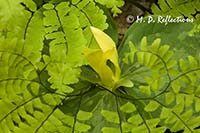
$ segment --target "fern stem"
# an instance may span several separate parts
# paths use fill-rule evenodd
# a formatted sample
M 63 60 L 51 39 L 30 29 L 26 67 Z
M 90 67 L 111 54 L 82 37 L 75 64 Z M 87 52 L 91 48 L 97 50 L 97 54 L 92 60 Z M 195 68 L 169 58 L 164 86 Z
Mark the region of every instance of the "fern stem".
M 58 107 L 58 106 L 57 104 L 47 116 L 41 123 L 38 127 L 37 129 L 36 127 L 35 133 L 37 133 L 39 130 L 45 123 L 54 112 Z
M 38 95 L 34 97 L 32 97 L 32 98 L 17 106 L 12 110 L 5 115 L 5 116 L 0 119 L 0 123 L 1 122 L 6 118 L 12 113 L 18 109 L 19 108 L 30 102 L 35 99 L 45 95 L 49 93 L 43 93 L 45 94 Z
M 186 122 L 182 120 L 180 116 L 173 111 L 171 112 L 182 122 L 191 133 L 193 133 L 192 129 L 185 123 Z
M 119 101 L 117 96 L 115 96 L 116 105 L 117 113 L 119 117 L 119 122 L 120 132 L 123 133 L 122 125 L 122 121 L 119 108 Z
M 151 133 L 151 131 L 145 119 L 141 113 L 138 109 L 137 105 L 136 108 L 136 110 L 142 119 L 148 131 L 148 133 Z
M 81 92 L 81 94 L 79 102 L 77 106 L 77 109 L 75 113 L 73 126 L 72 129 L 72 133 L 76 133 L 75 128 L 77 120 L 77 116 L 81 106 L 81 102 L 84 94 Z
M 197 69 L 194 69 L 187 71 L 183 73 L 182 73 L 173 79 L 172 78 L 172 82 L 182 77 L 183 76 L 187 75 L 188 74 L 196 71 L 200 71 L 200 68 L 195 68 Z

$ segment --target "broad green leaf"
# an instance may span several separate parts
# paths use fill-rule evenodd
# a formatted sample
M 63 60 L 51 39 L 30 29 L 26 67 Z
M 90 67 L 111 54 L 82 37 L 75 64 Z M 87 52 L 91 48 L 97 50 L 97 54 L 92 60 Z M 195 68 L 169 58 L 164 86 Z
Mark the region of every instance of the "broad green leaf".
M 145 36 L 147 37 L 148 43 L 150 43 L 154 41 L 152 49 L 155 52 L 159 50 L 159 42 L 162 44 L 166 44 L 173 48 L 176 52 L 175 51 L 176 58 L 179 58 L 186 57 L 187 54 L 192 54 L 190 55 L 196 56 L 199 52 L 199 44 L 198 46 L 199 41 L 195 41 L 198 40 L 199 36 L 197 33 L 194 37 L 190 37 L 188 34 L 192 29 L 194 25 L 193 23 L 168 23 L 167 26 L 163 24 L 155 22 L 156 23 L 148 23 L 148 17 L 147 17 L 143 19 L 146 21 L 143 23 L 135 23 L 130 27 L 126 33 L 119 50 L 119 57 L 123 57 L 123 54 L 128 51 L 128 45 L 130 41 L 138 47 L 140 44 L 141 39 Z M 158 16 L 154 16 L 155 21 L 156 20 Z M 161 38 L 159 39 L 155 41 L 156 38 Z M 176 32 L 174 32 L 174 29 L 176 29 Z M 132 33 L 138 33 L 133 35 Z

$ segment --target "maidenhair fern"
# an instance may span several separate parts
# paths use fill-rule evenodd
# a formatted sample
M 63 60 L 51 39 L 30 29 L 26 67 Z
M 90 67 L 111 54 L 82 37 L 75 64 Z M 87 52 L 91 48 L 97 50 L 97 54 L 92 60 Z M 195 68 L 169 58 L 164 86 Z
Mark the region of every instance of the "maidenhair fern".
M 113 16 L 117 16 L 119 14 L 123 12 L 120 10 L 120 6 L 121 8 L 124 4 L 124 0 L 108 0 L 110 1 L 106 0 L 94 0 L 97 2 L 101 4 L 106 6 L 107 8 L 111 8 L 111 10 L 113 14 Z
M 133 89 L 127 88 L 127 91 L 131 96 L 133 100 L 142 102 L 144 109 L 144 114 L 140 116 L 145 120 L 142 127 L 139 122 L 136 128 L 133 125 L 129 126 L 129 131 L 135 132 L 139 131 L 150 132 L 164 132 L 165 128 L 169 128 L 171 131 L 175 132 L 184 129 L 185 132 L 199 132 L 194 129 L 197 128 L 200 123 L 198 122 L 199 118 L 199 96 L 197 92 L 199 87 L 199 73 L 200 75 L 199 58 L 197 61 L 194 57 L 190 56 L 186 59 L 180 59 L 179 61 L 175 61 L 173 51 L 169 50 L 169 46 L 167 45 L 160 46 L 160 40 L 158 39 L 153 42 L 151 46 L 148 46 L 146 39 L 144 37 L 139 48 L 137 48 L 130 42 L 130 53 L 126 54 L 123 60 L 125 64 L 124 67 L 127 65 L 132 64 L 129 68 L 132 69 L 124 69 L 124 78 L 130 78 L 135 86 Z M 151 116 L 144 116 L 145 112 Z M 129 125 L 129 118 L 126 124 Z M 150 125 L 151 120 L 154 125 Z M 155 127 L 159 125 L 159 128 L 155 128 Z M 197 124 L 193 124 L 194 121 Z
M 158 15 L 170 15 L 175 17 L 178 16 L 192 17 L 196 15 L 196 14 L 199 10 L 200 9 L 200 5 L 199 0 L 158 0 L 158 5 L 154 4 L 152 5 L 152 9 L 153 13 L 157 14 Z
M 153 13 L 153 14 L 157 15 L 161 15 L 165 16 L 167 15 L 173 17 L 183 17 L 193 19 L 192 22 L 193 20 L 196 24 L 193 29 L 192 28 L 191 35 L 199 31 L 200 15 L 199 13 L 200 9 L 200 1 L 198 0 L 158 0 L 157 4 L 153 3 L 151 8 Z
M 86 131 L 90 129 L 90 126 L 81 122 L 73 122 L 75 121 L 74 117 L 63 113 L 59 108 L 68 97 L 67 93 L 74 91 L 69 85 L 79 81 L 80 68 L 85 62 L 81 51 L 91 43 L 91 34 L 89 31 L 89 26 L 93 25 L 99 28 L 103 29 L 107 28 L 106 20 L 106 16 L 103 15 L 103 11 L 92 1 L 87 0 L 72 2 L 61 2 L 57 4 L 48 3 L 44 4 L 41 8 L 37 9 L 37 5 L 32 1 L 21 0 L 15 1 L 1 1 L 0 11 L 1 13 L 1 20 L 0 56 L 0 104 L 3 108 L 0 113 L 0 132 L 6 133 L 13 132 L 43 132 L 60 132 L 73 130 L 80 131 Z M 76 118 L 81 121 L 89 120 L 92 115 L 93 114 L 85 111 L 78 110 Z M 67 126 L 64 126 L 66 121 Z

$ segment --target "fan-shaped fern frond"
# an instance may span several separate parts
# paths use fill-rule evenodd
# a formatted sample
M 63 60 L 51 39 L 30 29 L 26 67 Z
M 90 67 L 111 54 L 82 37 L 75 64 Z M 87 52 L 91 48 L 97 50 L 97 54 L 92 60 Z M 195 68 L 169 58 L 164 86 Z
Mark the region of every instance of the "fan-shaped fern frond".
M 199 85 L 199 76 L 200 68 L 199 61 L 193 57 L 189 55 L 187 59 L 180 59 L 179 61 L 175 61 L 173 52 L 168 45 L 164 45 L 160 46 L 160 40 L 158 39 L 153 42 L 151 46 L 147 45 L 146 37 L 141 40 L 141 45 L 137 48 L 130 42 L 130 52 L 126 54 L 123 60 L 125 64 L 130 65 L 131 63 L 132 65 L 127 67 L 132 69 L 124 69 L 124 78 L 126 78 L 126 73 L 132 73 L 130 77 L 135 86 L 133 89 L 127 88 L 126 90 L 133 98 L 133 100 L 137 109 L 137 100 L 143 103 L 144 109 L 143 111 L 149 113 L 151 117 L 145 117 L 143 116 L 146 122 L 144 120 L 144 127 L 138 126 L 129 131 L 138 131 L 151 132 L 156 132 L 157 130 L 160 132 L 164 132 L 165 128 L 169 128 L 171 131 L 175 132 L 184 129 L 185 132 L 195 132 L 195 128 L 197 128 L 200 123 L 196 121 L 199 119 L 199 106 L 197 102 L 199 101 L 198 91 Z M 154 121 L 154 127 L 160 125 L 158 126 L 162 128 L 155 128 L 155 131 L 147 121 Z M 129 126 L 129 121 L 127 121 L 126 125 Z M 192 124 L 195 120 L 196 124 Z M 127 68 L 126 65 L 123 66 L 123 67 Z
M 169 15 L 173 17 L 181 16 L 196 19 L 197 15 L 200 10 L 200 4 L 199 0 L 158 0 L 158 4 L 152 4 L 152 6 L 151 8 L 154 14 L 159 15 Z M 198 22 L 199 24 L 199 21 Z
M 92 118 L 93 114 L 82 107 L 77 107 L 80 100 L 76 101 L 74 113 L 62 111 L 63 105 L 65 101 L 69 101 L 73 99 L 81 99 L 82 91 L 76 89 L 70 85 L 79 82 L 79 75 L 81 71 L 80 66 L 84 65 L 85 63 L 82 53 L 83 49 L 91 44 L 92 36 L 89 30 L 89 26 L 93 25 L 102 29 L 107 29 L 106 17 L 101 9 L 94 2 L 89 0 L 53 3 L 48 2 L 39 8 L 34 1 L 21 0 L 13 2 L 9 0 L 1 1 L 2 5 L 0 5 L 0 23 L 0 31 L 1 29 L 0 38 L 0 105 L 1 109 L 0 114 L 0 132 L 5 133 L 19 133 L 28 132 L 32 133 L 65 132 L 85 132 L 91 129 L 91 125 L 84 123 Z M 69 110 L 71 110 L 70 105 L 67 105 Z M 68 94 L 74 91 L 75 94 Z
M 112 0 L 108 1 L 104 0 L 94 0 L 97 2 L 101 4 L 106 6 L 107 8 L 111 8 L 111 10 L 113 14 L 113 16 L 116 16 L 121 13 L 120 6 L 121 8 L 124 4 L 124 0 Z

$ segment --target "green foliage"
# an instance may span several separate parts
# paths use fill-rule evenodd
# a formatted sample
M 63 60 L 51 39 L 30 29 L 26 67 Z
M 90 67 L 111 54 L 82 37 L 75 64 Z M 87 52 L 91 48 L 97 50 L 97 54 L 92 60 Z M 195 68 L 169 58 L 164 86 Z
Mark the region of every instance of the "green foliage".
M 88 64 L 82 53 L 85 48 L 96 48 L 96 43 L 89 28 L 91 25 L 103 30 L 107 28 L 106 17 L 103 10 L 92 0 L 78 0 L 66 1 L 58 0 L 44 1 L 18 0 L 14 1 L 10 0 L 0 0 L 0 45 L 0 132 L 3 133 L 75 133 L 143 133 L 161 133 L 168 129 L 174 132 L 181 130 L 185 132 L 200 132 L 197 128 L 200 124 L 200 75 L 199 35 L 198 32 L 191 36 L 189 34 L 194 25 L 189 23 L 179 24 L 170 24 L 167 26 L 160 24 L 135 23 L 127 32 L 121 46 L 119 48 L 119 61 L 121 72 L 120 78 L 123 81 L 129 81 L 127 87 L 122 86 L 113 91 L 96 84 L 96 80 L 99 80 L 99 76 Z M 172 30 L 177 28 L 177 33 Z
M 127 52 L 129 46 L 129 42 L 132 41 L 134 44 L 139 45 L 141 40 L 145 35 L 147 38 L 148 43 L 152 43 L 155 39 L 160 38 L 162 44 L 167 44 L 171 46 L 175 50 L 176 58 L 185 57 L 186 57 L 186 53 L 194 56 L 197 57 L 199 53 L 199 48 L 200 38 L 199 33 L 194 34 L 194 36 L 189 36 L 191 35 L 187 33 L 189 32 L 190 33 L 193 28 L 195 24 L 191 23 L 168 23 L 167 25 L 160 23 L 154 22 L 156 23 L 150 23 L 147 22 L 143 23 L 135 23 L 130 27 L 126 33 L 121 46 L 119 50 L 119 56 L 122 57 L 125 52 Z M 143 21 L 148 21 L 148 17 L 143 19 L 145 20 Z M 154 17 L 154 20 L 157 20 L 157 17 Z
M 89 26 L 92 25 L 102 29 L 107 28 L 106 20 L 106 16 L 103 15 L 103 11 L 93 2 L 88 0 L 56 3 L 57 4 L 48 3 L 44 4 L 41 8 L 37 8 L 37 4 L 32 1 L 20 0 L 19 1 L 1 0 L 0 13 L 1 28 L 0 47 L 0 103 L 3 108 L 0 112 L 0 132 L 6 133 L 13 132 L 43 132 L 59 132 L 75 130 L 80 131 L 86 131 L 90 129 L 90 126 L 81 122 L 76 122 L 71 114 L 65 114 L 58 108 L 63 105 L 64 100 L 68 99 L 68 94 L 75 91 L 70 85 L 78 82 L 81 70 L 80 67 L 86 63 L 81 51 L 91 43 L 92 36 L 89 30 Z M 92 115 L 92 113 L 83 110 L 79 110 L 76 114 L 77 120 L 86 121 L 90 119 Z M 78 93 L 78 89 L 77 91 L 73 93 Z M 74 129 L 68 127 L 70 126 Z
M 167 45 L 160 45 L 160 39 L 156 39 L 151 45 L 147 45 L 147 41 L 146 38 L 143 38 L 138 48 L 130 42 L 130 53 L 125 54 L 123 67 L 127 68 L 126 65 L 129 65 L 128 70 L 124 68 L 124 73 L 123 77 L 131 79 L 135 86 L 132 88 L 126 88 L 126 92 L 135 100 L 141 101 L 144 105 L 144 112 L 148 112 L 151 116 L 150 118 L 143 116 L 146 121 L 143 129 L 140 126 L 133 130 L 136 131 L 134 132 L 143 130 L 145 132 L 155 132 L 158 130 L 164 132 L 165 128 L 167 128 L 174 132 L 184 129 L 187 132 L 196 132 L 195 129 L 199 123 L 194 125 L 189 122 L 192 121 L 199 117 L 199 106 L 197 102 L 199 101 L 199 96 L 196 92 L 199 87 L 200 76 L 199 78 L 200 71 L 199 58 L 194 58 L 193 56 L 189 56 L 186 58 L 182 58 L 178 60 L 174 60 L 176 55 L 173 51 L 169 50 L 171 48 Z M 161 129 L 155 127 L 156 125 L 160 125 Z M 155 125 L 151 127 L 150 121 Z M 137 77 L 142 77 L 141 79 Z M 146 129 L 144 128 L 146 125 Z
M 194 17 L 197 12 L 200 11 L 200 5 L 199 0 L 158 0 L 158 5 L 154 4 L 153 4 L 151 8 L 154 14 L 159 15 L 170 15 L 174 17 L 181 16 L 183 16 L 191 18 L 196 18 Z
M 186 17 L 192 19 L 193 19 L 194 23 L 196 23 L 196 24 L 191 32 L 191 36 L 192 35 L 196 32 L 199 32 L 200 20 L 200 13 L 199 15 L 200 7 L 200 1 L 198 0 L 158 0 L 158 3 L 156 4 L 152 4 L 151 9 L 154 15 L 164 15 L 162 16 L 170 15 L 172 17 Z
M 113 13 L 113 16 L 117 16 L 119 14 L 123 12 L 119 9 L 119 8 L 123 6 L 124 4 L 124 0 L 94 0 L 97 2 L 101 4 L 106 6 L 107 8 L 111 8 L 111 12 Z

